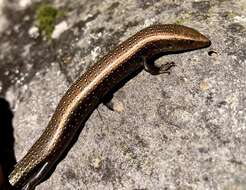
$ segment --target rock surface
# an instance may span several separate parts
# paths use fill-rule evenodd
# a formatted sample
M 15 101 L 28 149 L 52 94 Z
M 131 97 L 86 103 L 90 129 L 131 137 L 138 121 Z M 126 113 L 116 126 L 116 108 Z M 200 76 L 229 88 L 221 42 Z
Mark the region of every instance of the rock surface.
M 111 111 L 101 104 L 89 119 L 77 142 L 49 179 L 37 187 L 37 189 L 85 189 L 92 190 L 100 189 L 143 190 L 147 189 L 166 190 L 197 190 L 214 189 L 219 190 L 246 189 L 246 39 L 246 4 L 244 0 L 232 1 L 226 0 L 198 1 L 146 0 L 141 1 L 93 0 L 56 0 L 52 5 L 66 14 L 56 24 L 63 22 L 67 24 L 56 40 L 47 40 L 42 34 L 34 38 L 29 35 L 31 29 L 36 27 L 36 11 L 41 1 L 14 1 L 1 0 L 0 6 L 1 12 L 0 47 L 0 95 L 9 101 L 14 113 L 13 121 L 15 141 L 15 148 L 17 160 L 21 159 L 45 128 L 61 97 L 72 82 L 112 48 L 146 26 L 156 23 L 177 23 L 192 27 L 209 37 L 213 43 L 210 48 L 172 56 L 162 57 L 158 62 L 163 63 L 168 57 L 178 65 L 171 70 L 171 75 L 152 76 L 143 71 L 114 94 L 114 100 L 120 104 L 120 112 Z

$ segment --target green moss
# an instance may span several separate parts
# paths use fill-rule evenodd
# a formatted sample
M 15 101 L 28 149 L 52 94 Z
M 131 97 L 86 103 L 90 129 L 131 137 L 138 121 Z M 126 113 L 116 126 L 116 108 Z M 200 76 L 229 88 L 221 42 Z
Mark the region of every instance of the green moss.
M 184 24 L 185 20 L 183 19 L 179 19 L 175 21 L 175 24 L 181 25 Z
M 50 39 L 56 23 L 57 19 L 65 16 L 65 13 L 62 11 L 60 11 L 48 4 L 41 4 L 37 9 L 36 13 L 36 17 L 38 26 L 41 31 L 46 37 Z
M 227 16 L 227 18 L 231 19 L 231 20 L 235 18 L 237 15 L 235 12 L 231 11 L 229 12 L 228 12 L 226 16 Z
M 176 24 L 182 25 L 186 23 L 189 23 L 190 19 L 190 16 L 188 15 L 185 16 L 187 17 L 181 18 L 176 20 L 175 23 Z

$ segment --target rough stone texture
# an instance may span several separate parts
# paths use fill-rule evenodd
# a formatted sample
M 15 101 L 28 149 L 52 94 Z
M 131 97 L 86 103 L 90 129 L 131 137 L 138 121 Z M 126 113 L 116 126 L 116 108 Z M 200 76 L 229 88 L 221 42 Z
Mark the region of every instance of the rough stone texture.
M 114 112 L 101 105 L 94 112 L 88 121 L 77 142 L 49 179 L 37 187 L 37 189 L 95 189 L 148 190 L 152 189 L 163 190 L 197 190 L 214 189 L 223 190 L 246 189 L 246 50 L 246 0 L 216 0 L 208 1 L 136 0 L 115 1 L 109 0 L 57 0 L 52 4 L 57 8 L 66 10 L 66 16 L 61 22 L 66 22 L 69 28 L 51 43 L 41 37 L 31 38 L 29 30 L 35 26 L 35 11 L 39 1 L 1 1 L 1 27 L 3 22 L 6 28 L 0 30 L 0 94 L 9 100 L 14 112 L 14 132 L 16 143 L 15 147 L 17 160 L 21 159 L 46 126 L 59 100 L 71 82 L 113 47 L 144 27 L 154 23 L 179 23 L 195 28 L 209 37 L 213 43 L 210 48 L 183 54 L 168 56 L 168 58 L 176 62 L 177 66 L 173 68 L 170 75 L 152 76 L 144 71 L 115 93 L 115 97 L 124 107 L 120 113 Z M 167 59 L 163 57 L 158 61 L 162 64 Z

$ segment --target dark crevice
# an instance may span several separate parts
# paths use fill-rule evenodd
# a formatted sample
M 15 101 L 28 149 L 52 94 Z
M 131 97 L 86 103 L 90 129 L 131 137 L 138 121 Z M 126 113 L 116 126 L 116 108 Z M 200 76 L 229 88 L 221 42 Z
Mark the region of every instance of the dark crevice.
M 14 150 L 14 141 L 13 128 L 12 124 L 13 114 L 10 108 L 9 104 L 4 98 L 0 98 L 0 164 L 2 172 L 2 177 L 4 177 L 4 181 L 8 182 L 7 177 L 11 172 L 14 168 L 15 163 L 16 165 L 16 160 Z M 0 189 L 4 189 L 6 188 L 0 187 Z

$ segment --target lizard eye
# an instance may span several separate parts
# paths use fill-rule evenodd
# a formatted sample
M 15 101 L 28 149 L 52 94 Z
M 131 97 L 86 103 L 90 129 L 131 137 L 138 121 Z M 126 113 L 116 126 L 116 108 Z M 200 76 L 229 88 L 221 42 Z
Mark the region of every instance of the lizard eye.
M 194 42 L 194 40 L 187 40 L 188 45 L 189 44 L 193 44 Z

